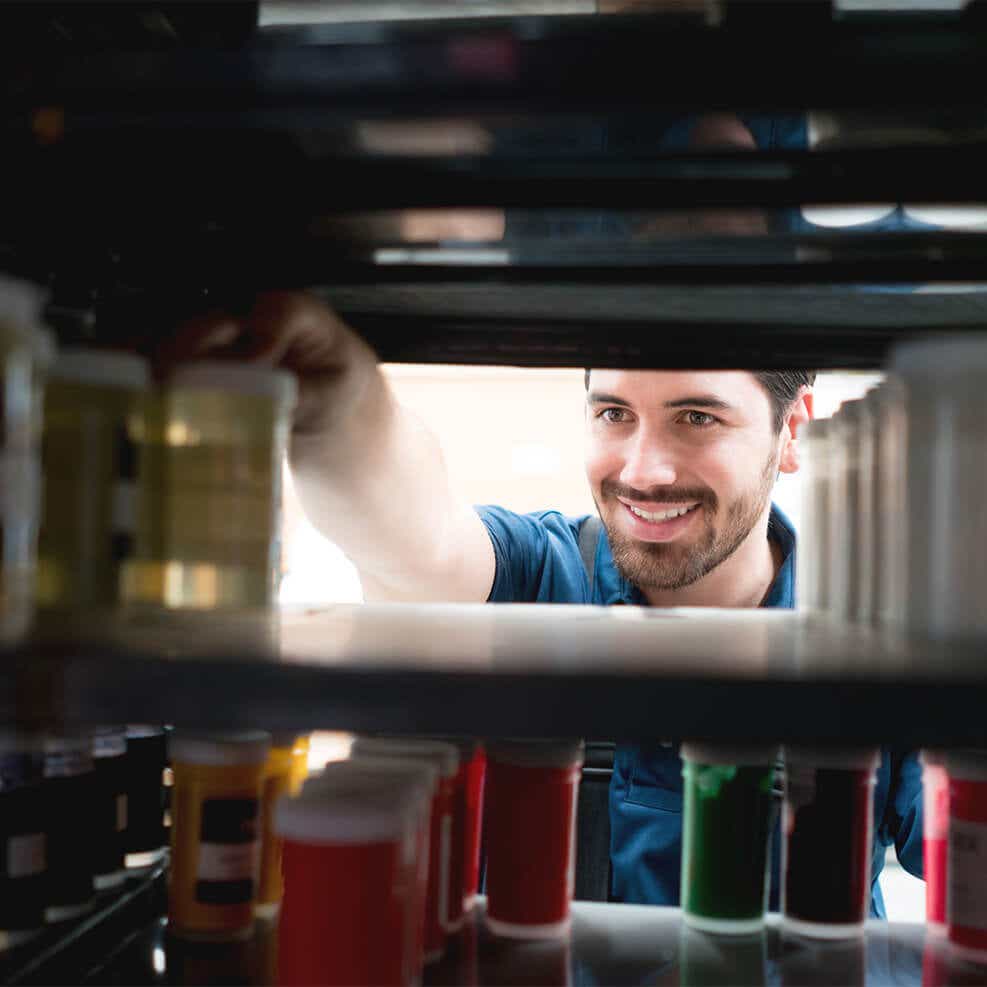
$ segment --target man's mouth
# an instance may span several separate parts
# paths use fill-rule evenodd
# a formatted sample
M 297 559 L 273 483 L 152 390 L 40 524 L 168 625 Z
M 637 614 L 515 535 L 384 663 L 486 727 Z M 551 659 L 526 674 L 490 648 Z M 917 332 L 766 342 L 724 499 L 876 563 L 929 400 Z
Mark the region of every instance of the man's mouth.
M 659 511 L 647 511 L 630 504 L 625 503 L 626 507 L 636 516 L 649 523 L 662 523 L 680 517 L 694 510 L 701 505 L 698 501 L 691 504 L 678 505 Z

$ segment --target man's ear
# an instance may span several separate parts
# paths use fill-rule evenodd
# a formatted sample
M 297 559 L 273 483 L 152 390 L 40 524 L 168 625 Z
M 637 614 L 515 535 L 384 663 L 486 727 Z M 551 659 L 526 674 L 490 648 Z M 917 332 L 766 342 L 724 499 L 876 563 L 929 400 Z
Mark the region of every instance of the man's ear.
M 785 473 L 795 473 L 799 468 L 799 458 L 800 448 L 798 440 L 799 433 L 813 417 L 813 393 L 811 387 L 803 386 L 787 414 L 781 430 L 782 442 L 779 463 L 779 471 Z

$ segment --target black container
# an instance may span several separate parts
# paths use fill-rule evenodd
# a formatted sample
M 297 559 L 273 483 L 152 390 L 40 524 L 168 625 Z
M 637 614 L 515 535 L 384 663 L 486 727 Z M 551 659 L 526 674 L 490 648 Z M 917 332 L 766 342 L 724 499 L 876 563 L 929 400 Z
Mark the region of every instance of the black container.
M 95 807 L 94 884 L 98 890 L 118 886 L 125 878 L 125 842 L 128 814 L 128 798 L 126 780 L 127 737 L 123 727 L 98 731 L 93 735 L 92 747 L 95 775 L 95 789 L 93 795 Z
M 127 748 L 124 764 L 125 788 L 127 795 L 127 825 L 125 833 L 125 860 L 127 867 L 136 868 L 150 865 L 163 856 L 169 838 L 164 823 L 165 792 L 163 785 L 163 776 L 167 761 L 167 741 L 163 727 L 142 725 L 128 725 L 126 732 Z
M 46 873 L 47 868 L 45 798 L 43 782 L 44 748 L 42 738 L 14 733 L 0 733 L 0 950 L 12 947 L 34 936 L 44 925 L 47 900 Z
M 875 772 L 881 756 L 877 750 L 853 751 L 810 751 L 786 749 L 786 780 L 783 858 L 783 910 L 787 930 L 815 938 L 837 939 L 862 934 L 869 908 Z
M 74 917 L 89 909 L 94 897 L 95 839 L 96 806 L 94 802 L 95 778 L 90 735 L 68 737 L 46 737 L 45 744 L 43 789 L 47 822 L 48 896 L 47 920 L 53 922 Z

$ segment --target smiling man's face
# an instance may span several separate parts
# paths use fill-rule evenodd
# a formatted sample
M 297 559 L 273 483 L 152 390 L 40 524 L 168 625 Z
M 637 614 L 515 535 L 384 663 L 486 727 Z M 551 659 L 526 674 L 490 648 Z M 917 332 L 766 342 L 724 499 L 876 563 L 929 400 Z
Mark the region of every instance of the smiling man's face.
M 771 401 L 754 374 L 737 371 L 688 372 L 592 370 L 587 393 L 587 476 L 618 567 L 623 576 L 642 589 L 673 590 L 691 585 L 729 558 L 770 510 L 770 496 L 789 433 L 784 426 L 780 433 L 774 428 Z

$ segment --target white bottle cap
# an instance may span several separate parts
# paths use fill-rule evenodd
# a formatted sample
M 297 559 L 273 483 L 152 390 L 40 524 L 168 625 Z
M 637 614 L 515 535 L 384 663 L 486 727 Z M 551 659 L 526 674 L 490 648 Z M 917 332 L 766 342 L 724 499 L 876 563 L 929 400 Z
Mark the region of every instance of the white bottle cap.
M 701 743 L 688 742 L 681 745 L 680 754 L 682 759 L 694 763 L 730 766 L 774 766 L 780 750 L 777 746 L 762 746 L 758 745 L 742 746 L 731 746 Z
M 413 738 L 405 739 L 401 738 L 357 737 L 354 742 L 351 751 L 353 757 L 368 755 L 372 756 L 406 758 L 429 761 L 437 766 L 442 778 L 453 778 L 458 771 L 459 755 L 455 746 L 446 742 Z
M 438 770 L 434 764 L 423 760 L 358 756 L 349 760 L 329 763 L 323 772 L 308 779 L 305 784 L 308 790 L 342 793 L 351 792 L 384 792 L 395 802 L 412 802 L 423 815 L 430 811 L 433 797 L 438 781 Z
M 987 782 L 987 750 L 971 749 L 959 749 L 946 752 L 946 764 L 947 772 L 951 780 Z
M 6 331 L 16 333 L 33 352 L 35 358 L 45 367 L 49 364 L 55 352 L 54 336 L 41 324 L 41 313 L 47 298 L 47 292 L 36 285 L 24 280 L 0 274 L 0 323 Z
M 150 379 L 150 368 L 147 360 L 133 353 L 84 347 L 69 347 L 59 350 L 49 374 L 52 379 L 94 386 L 130 390 L 144 390 L 148 388 Z
M 957 375 L 982 374 L 987 371 L 987 333 L 969 333 L 942 334 L 900 343 L 893 348 L 889 367 L 895 372 L 906 377 L 912 376 L 925 377 L 941 375 Z
M 328 843 L 365 844 L 403 838 L 413 832 L 418 824 L 421 809 L 415 799 L 407 796 L 395 798 L 394 793 L 380 787 L 379 782 L 361 787 L 354 779 L 347 785 L 330 783 L 321 779 L 314 779 L 305 783 L 299 796 L 279 798 L 275 806 L 274 831 L 283 838 L 306 843 Z
M 217 732 L 174 730 L 167 741 L 172 762 L 210 766 L 228 766 L 263 763 L 267 760 L 270 745 L 270 735 L 263 731 L 252 730 Z
M 882 761 L 880 748 L 812 748 L 785 746 L 784 751 L 785 763 L 822 769 L 845 770 L 876 770 Z
M 547 768 L 566 768 L 582 765 L 584 757 L 584 745 L 582 740 L 553 739 L 549 740 L 534 740 L 508 738 L 488 741 L 487 747 L 488 757 L 490 761 L 524 767 Z
M 287 371 L 229 361 L 205 360 L 182 364 L 175 369 L 168 382 L 171 388 L 185 390 L 212 390 L 233 392 L 245 395 L 270 398 L 278 404 L 282 410 L 288 411 L 293 408 L 297 398 L 297 380 L 294 374 Z

